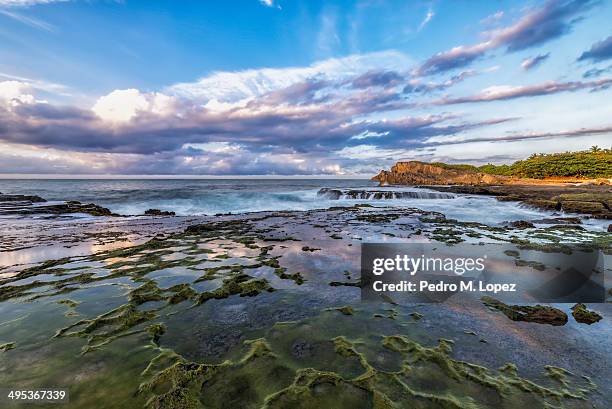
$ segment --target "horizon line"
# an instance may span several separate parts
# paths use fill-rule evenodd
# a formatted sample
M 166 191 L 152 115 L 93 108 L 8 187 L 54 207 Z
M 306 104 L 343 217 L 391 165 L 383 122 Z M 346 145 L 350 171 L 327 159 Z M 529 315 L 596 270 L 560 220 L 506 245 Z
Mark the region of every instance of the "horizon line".
M 369 174 L 335 175 L 166 175 L 162 174 L 158 175 L 148 175 L 110 174 L 39 174 L 6 174 L 0 173 L 0 180 L 100 180 L 126 180 L 141 179 L 162 180 L 166 179 L 187 180 L 217 180 L 248 179 L 252 180 L 261 179 L 269 179 L 267 180 L 282 179 L 369 179 L 373 176 Z

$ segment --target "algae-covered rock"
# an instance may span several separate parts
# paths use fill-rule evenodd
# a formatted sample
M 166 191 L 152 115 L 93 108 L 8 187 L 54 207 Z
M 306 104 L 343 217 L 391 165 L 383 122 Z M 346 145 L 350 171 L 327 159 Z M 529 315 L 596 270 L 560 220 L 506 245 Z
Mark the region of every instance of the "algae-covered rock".
M 353 315 L 354 313 L 354 311 L 352 307 L 347 305 L 348 306 L 344 306 L 336 308 L 334 309 L 345 315 Z
M 8 343 L 0 344 L 0 352 L 5 352 L 7 351 L 15 348 L 15 343 L 13 342 Z
M 533 306 L 527 306 L 509 305 L 502 302 L 491 297 L 485 296 L 480 299 L 488 307 L 497 310 L 501 312 L 513 321 L 521 321 L 538 323 L 543 324 L 549 324 L 555 326 L 565 325 L 568 321 L 568 317 L 566 313 L 558 309 L 552 307 L 539 305 Z
M 413 312 L 409 314 L 414 320 L 420 320 L 424 317 L 423 314 L 422 314 L 418 312 Z
M 177 214 L 173 211 L 164 211 L 157 209 L 149 209 L 144 212 L 144 215 L 151 216 L 174 216 Z
M 534 224 L 528 221 L 523 220 L 519 220 L 517 221 L 513 221 L 509 223 L 510 226 L 515 228 L 522 229 L 530 228 L 534 228 L 535 226 Z
M 599 321 L 602 319 L 602 316 L 597 313 L 593 311 L 588 310 L 585 304 L 579 303 L 572 307 L 572 315 L 576 321 L 580 323 L 584 323 L 590 325 Z
M 570 201 L 562 201 L 561 206 L 562 210 L 566 212 L 577 213 L 601 214 L 601 215 L 609 213 L 609 212 L 601 202 Z

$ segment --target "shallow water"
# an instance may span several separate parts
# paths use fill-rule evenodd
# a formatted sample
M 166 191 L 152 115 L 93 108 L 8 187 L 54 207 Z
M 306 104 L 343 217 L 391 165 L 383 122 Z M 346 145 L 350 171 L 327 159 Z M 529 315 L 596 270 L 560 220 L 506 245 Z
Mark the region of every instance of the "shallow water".
M 1 282 L 0 293 L 6 298 L 0 302 L 0 344 L 14 342 L 16 347 L 0 354 L 0 384 L 23 388 L 46 386 L 69 387 L 71 399 L 66 408 L 88 408 L 105 401 L 105 407 L 129 408 L 143 407 L 148 399 L 154 399 L 150 407 L 184 407 L 165 394 L 189 391 L 187 396 L 213 408 L 260 407 L 268 400 L 271 408 L 292 407 L 293 398 L 315 407 L 368 407 L 380 392 L 397 403 L 425 400 L 420 407 L 431 409 L 438 398 L 465 404 L 474 400 L 482 407 L 542 407 L 544 400 L 555 407 L 602 407 L 612 394 L 606 381 L 610 376 L 610 305 L 591 306 L 605 316 L 604 321 L 588 326 L 571 322 L 561 327 L 514 321 L 470 298 L 439 304 L 394 305 L 386 303 L 361 303 L 359 287 L 331 286 L 332 282 L 354 283 L 359 277 L 359 238 L 401 241 L 424 240 L 440 226 L 419 220 L 425 215 L 420 210 L 355 208 L 342 210 L 260 214 L 225 219 L 212 229 L 173 235 L 157 244 L 65 260 L 37 271 L 34 275 Z M 242 274 L 268 284 L 274 291 L 208 297 Z M 560 379 L 544 375 L 548 364 L 572 370 Z M 291 384 L 315 377 L 307 389 L 294 398 Z M 486 231 L 486 225 L 471 227 L 456 225 L 462 236 Z M 587 400 L 547 396 L 564 390 L 583 395 Z M 518 374 L 497 370 L 510 361 L 518 367 Z M 188 372 L 189 368 L 212 371 L 210 377 Z M 164 332 L 155 337 L 151 334 L 155 324 L 163 324 Z M 373 382 L 364 388 L 359 379 L 369 373 Z M 204 384 L 183 384 L 182 377 L 199 379 Z M 501 230 L 493 235 L 503 239 L 515 231 Z M 533 382 L 529 394 L 522 389 L 526 378 Z M 583 376 L 589 376 L 599 387 L 596 392 Z M 298 271 L 304 280 L 301 284 L 290 277 Z M 368 221 L 376 214 L 385 222 Z M 13 284 L 16 292 L 1 292 Z M 557 306 L 569 313 L 569 304 Z M 174 375 L 162 382 L 169 369 Z M 491 384 L 505 389 L 502 395 Z

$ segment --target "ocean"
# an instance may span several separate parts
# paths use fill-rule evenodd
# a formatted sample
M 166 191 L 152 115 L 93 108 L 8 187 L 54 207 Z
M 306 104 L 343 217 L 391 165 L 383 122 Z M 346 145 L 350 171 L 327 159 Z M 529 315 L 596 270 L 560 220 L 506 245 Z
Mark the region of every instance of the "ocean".
M 186 216 L 265 211 L 322 209 L 330 207 L 366 203 L 378 206 L 405 206 L 441 212 L 448 217 L 464 221 L 473 221 L 493 225 L 514 220 L 531 220 L 553 216 L 552 212 L 535 210 L 514 202 L 501 202 L 491 197 L 474 195 L 452 195 L 453 199 L 437 198 L 435 194 L 418 194 L 432 192 L 425 189 L 409 187 L 378 187 L 376 182 L 363 179 L 202 179 L 86 180 L 82 179 L 68 180 L 29 179 L 25 180 L 7 179 L 0 181 L 0 192 L 7 194 L 21 194 L 38 195 L 50 201 L 76 200 L 85 203 L 94 203 L 108 208 L 121 215 L 139 215 L 151 208 L 176 212 L 176 214 Z M 350 189 L 363 189 L 405 192 L 414 192 L 413 197 L 385 200 L 372 197 L 359 199 L 333 198 L 318 193 L 321 188 Z M 586 224 L 598 230 L 604 228 L 604 223 L 588 220 Z

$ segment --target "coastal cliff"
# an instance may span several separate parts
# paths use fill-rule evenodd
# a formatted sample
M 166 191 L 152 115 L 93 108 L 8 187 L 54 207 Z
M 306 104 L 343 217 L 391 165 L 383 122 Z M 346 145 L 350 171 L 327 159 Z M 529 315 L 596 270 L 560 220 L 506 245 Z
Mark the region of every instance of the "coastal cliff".
M 514 179 L 508 176 L 492 175 L 470 170 L 446 168 L 441 166 L 415 161 L 409 161 L 407 162 L 399 162 L 392 166 L 390 171 L 381 170 L 379 174 L 371 179 L 377 181 L 382 185 L 480 185 L 503 184 L 509 183 Z
M 581 180 L 568 178 L 550 179 L 531 179 L 509 176 L 487 174 L 470 169 L 459 168 L 441 164 L 431 164 L 415 161 L 397 162 L 389 171 L 383 170 L 371 179 L 379 182 L 381 186 L 390 185 L 409 185 L 425 187 L 443 192 L 465 194 L 474 194 L 495 196 L 499 201 L 519 201 L 529 206 L 549 211 L 561 211 L 569 213 L 587 214 L 594 218 L 607 219 L 612 219 L 612 189 L 607 179 Z

